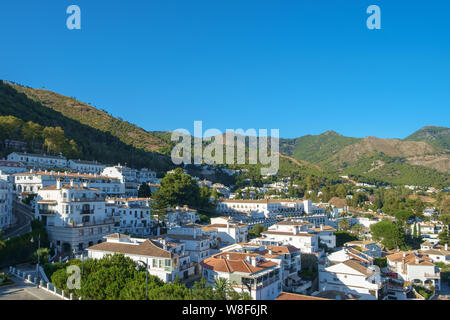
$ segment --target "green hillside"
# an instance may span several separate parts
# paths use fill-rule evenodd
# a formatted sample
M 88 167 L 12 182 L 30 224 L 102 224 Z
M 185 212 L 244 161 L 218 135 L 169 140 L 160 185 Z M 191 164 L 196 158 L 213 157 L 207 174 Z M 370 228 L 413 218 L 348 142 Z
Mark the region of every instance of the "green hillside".
M 280 139 L 280 152 L 284 153 L 298 160 L 303 160 L 314 163 L 319 163 L 328 159 L 333 155 L 337 153 L 345 147 L 360 140 L 357 138 L 345 137 L 333 131 L 328 131 L 319 135 L 308 135 L 295 139 Z
M 83 159 L 90 160 L 97 160 L 103 163 L 109 164 L 124 163 L 137 168 L 146 167 L 154 168 L 158 170 L 166 170 L 173 167 L 169 158 L 156 153 L 144 150 L 144 147 L 137 147 L 125 142 L 110 132 L 95 127 L 94 124 L 90 125 L 83 123 L 77 119 L 73 119 L 52 108 L 45 106 L 38 101 L 30 99 L 27 95 L 16 90 L 17 86 L 13 86 L 0 80 L 0 116 L 13 116 L 18 118 L 25 122 L 30 121 L 44 127 L 61 127 L 64 132 L 64 136 L 69 140 L 74 140 L 79 149 Z M 127 126 L 125 123 L 122 130 L 126 130 Z M 118 127 L 122 122 L 118 122 Z
M 448 150 L 450 150 L 450 128 L 444 127 L 430 126 L 426 126 L 415 132 L 403 140 L 412 141 L 422 141 L 427 142 L 432 145 Z

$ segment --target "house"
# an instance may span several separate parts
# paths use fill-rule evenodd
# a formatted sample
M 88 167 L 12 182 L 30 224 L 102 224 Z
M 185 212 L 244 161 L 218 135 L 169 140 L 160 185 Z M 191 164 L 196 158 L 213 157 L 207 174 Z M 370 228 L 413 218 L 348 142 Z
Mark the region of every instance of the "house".
M 232 216 L 235 215 L 245 214 L 251 216 L 255 212 L 263 214 L 267 218 L 271 218 L 280 215 L 284 216 L 293 215 L 301 215 L 303 212 L 303 201 L 293 200 L 278 200 L 274 199 L 252 200 L 241 200 L 230 199 L 226 200 L 220 200 L 217 205 L 217 211 L 223 214 Z
M 161 242 L 149 239 L 138 239 L 116 233 L 105 236 L 107 241 L 87 248 L 89 258 L 100 259 L 109 254 L 122 254 L 137 262 L 140 261 L 146 263 L 149 274 L 156 276 L 166 283 L 175 281 L 176 277 L 180 279 L 187 279 L 194 274 L 194 265 L 190 260 L 190 256 L 185 253 L 183 243 L 179 243 L 167 242 L 163 240 Z
M 429 286 L 434 286 L 438 292 L 440 289 L 440 273 L 439 268 L 435 266 L 430 257 L 423 253 L 410 251 L 406 252 L 401 251 L 393 254 L 387 255 L 388 266 L 390 270 L 397 273 L 405 281 L 420 285 Z
M 166 218 L 167 225 L 172 227 L 175 226 L 180 226 L 185 225 L 191 223 L 196 223 L 200 221 L 200 217 L 197 211 L 193 209 L 191 209 L 187 206 L 186 205 L 182 207 L 178 206 L 174 208 L 176 209 L 168 208 L 168 212 Z
M 11 175 L 11 174 L 20 173 L 28 171 L 28 170 L 23 163 L 16 161 L 10 161 L 0 160 L 0 171 L 2 174 L 6 174 Z
M 138 236 L 149 236 L 155 234 L 156 223 L 151 214 L 151 210 L 150 206 L 151 200 L 148 198 L 108 198 L 106 201 L 107 216 L 115 219 L 115 232 L 130 234 Z
M 58 156 L 52 156 L 44 154 L 35 154 L 24 152 L 23 153 L 19 152 L 13 152 L 7 156 L 7 160 L 10 161 L 21 162 L 25 165 L 30 167 L 39 168 L 67 168 L 67 159 L 61 154 Z
M 311 224 L 306 222 L 282 221 L 271 226 L 268 230 L 261 233 L 263 237 L 254 239 L 253 238 L 252 242 L 269 245 L 291 245 L 301 250 L 302 253 L 315 253 L 319 252 L 319 238 L 318 234 L 310 230 Z
M 300 250 L 292 246 L 273 246 L 261 245 L 253 243 L 237 243 L 221 249 L 222 252 L 236 252 L 257 254 L 266 260 L 275 262 L 280 265 L 281 271 L 282 289 L 290 292 L 305 293 L 312 285 L 311 281 L 304 281 L 299 277 L 299 273 L 301 270 L 301 254 Z
M 450 264 L 450 251 L 448 250 L 448 246 L 446 243 L 443 249 L 436 246 L 433 246 L 432 248 L 424 250 L 420 250 L 419 252 L 426 255 L 431 259 L 433 263 L 441 262 L 445 264 Z
M 4 175 L 0 175 L 0 230 L 10 228 L 13 222 L 12 220 L 13 198 L 13 184 L 8 180 L 8 176 Z
M 43 223 L 46 228 L 50 242 L 60 253 L 69 254 L 75 251 L 82 251 L 87 247 L 103 241 L 103 237 L 113 231 L 114 225 L 114 220 L 106 216 L 105 203 L 105 195 L 99 189 L 87 187 L 87 183 L 83 184 L 76 184 L 72 181 L 68 184 L 62 184 L 61 180 L 57 180 L 55 185 L 42 188 L 39 190 L 36 198 L 37 204 L 35 211 L 35 216 Z
M 210 238 L 207 234 L 203 234 L 202 229 L 203 225 L 193 224 L 195 223 L 191 223 L 181 226 L 173 227 L 168 229 L 166 234 L 163 234 L 157 237 L 157 239 L 164 239 L 171 242 L 180 242 L 184 244 L 185 252 L 191 257 L 191 261 L 198 263 L 204 259 L 210 256 Z
M 37 171 L 31 170 L 28 172 L 14 174 L 14 184 L 15 182 L 17 192 L 22 193 L 31 193 L 36 194 L 42 188 L 48 187 L 56 184 L 57 180 L 60 180 L 63 184 L 67 184 L 71 181 L 81 184 L 86 183 L 88 187 L 96 188 L 110 196 L 122 196 L 125 192 L 125 186 L 118 178 L 103 176 L 95 174 L 86 174 L 65 172 L 45 171 Z
M 365 240 L 363 241 L 351 241 L 344 244 L 344 246 L 348 247 L 352 247 L 374 258 L 380 258 L 382 255 L 381 247 L 377 245 L 377 243 L 373 241 Z
M 246 292 L 251 296 L 253 300 L 272 300 L 279 296 L 282 290 L 281 275 L 281 268 L 279 264 L 268 260 L 255 253 L 227 252 L 220 252 L 202 261 L 200 264 L 202 268 L 202 275 L 210 285 L 214 285 L 215 279 L 222 278 L 228 280 L 234 290 L 238 292 Z
M 361 300 L 373 300 L 382 299 L 385 295 L 385 284 L 381 277 L 380 273 L 375 267 L 367 265 L 358 260 L 352 259 L 326 267 L 319 271 L 319 291 L 326 291 L 333 290 L 345 293 L 346 294 L 355 294 L 359 296 Z
M 75 172 L 86 173 L 93 173 L 100 174 L 106 166 L 96 161 L 90 161 L 82 160 L 78 159 L 80 160 L 68 160 L 68 168 Z
M 319 237 L 319 241 L 324 244 L 329 248 L 335 248 L 336 246 L 336 237 L 334 233 L 337 230 L 330 226 L 325 226 L 321 223 L 320 227 L 309 229 L 316 233 Z
M 326 264 L 329 265 L 340 263 L 349 260 L 356 260 L 361 262 L 367 265 L 369 265 L 373 264 L 373 262 L 374 258 L 371 256 L 363 252 L 357 250 L 352 247 L 345 247 L 341 249 L 341 250 L 333 252 L 329 254 L 325 257 Z
M 139 184 L 138 177 L 138 170 L 134 169 L 119 164 L 115 166 L 105 167 L 101 174 L 108 177 L 119 179 L 121 183 L 125 184 L 125 195 L 129 197 L 137 197 L 138 193 L 138 188 Z
M 208 234 L 213 238 L 217 240 L 219 246 L 228 245 L 240 242 L 248 242 L 248 232 L 249 228 L 247 224 L 243 224 L 235 221 L 229 218 L 220 217 L 218 218 L 211 218 L 211 224 L 207 225 L 202 228 L 203 233 Z
M 139 184 L 146 183 L 158 183 L 159 181 L 160 180 L 156 178 L 156 172 L 151 170 L 147 168 L 143 168 L 137 172 L 137 181 Z

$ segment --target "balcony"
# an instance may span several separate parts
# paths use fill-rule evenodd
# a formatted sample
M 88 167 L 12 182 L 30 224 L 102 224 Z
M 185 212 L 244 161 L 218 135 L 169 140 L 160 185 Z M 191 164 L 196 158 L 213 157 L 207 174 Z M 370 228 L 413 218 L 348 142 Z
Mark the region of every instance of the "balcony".
M 424 273 L 424 277 L 427 278 L 441 279 L 439 278 L 441 277 L 440 272 L 438 273 L 429 274 L 431 273 Z
M 95 210 L 93 209 L 82 209 L 80 212 L 80 214 L 94 214 Z

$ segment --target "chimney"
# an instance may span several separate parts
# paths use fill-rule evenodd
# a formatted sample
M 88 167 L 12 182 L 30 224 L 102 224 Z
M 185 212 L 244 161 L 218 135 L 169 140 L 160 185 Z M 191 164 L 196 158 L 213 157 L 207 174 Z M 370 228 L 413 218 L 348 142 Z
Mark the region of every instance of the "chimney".
M 70 186 L 73 187 L 74 187 L 74 181 L 72 178 L 70 181 Z
M 59 179 L 57 179 L 56 184 L 56 189 L 59 189 L 57 190 L 61 189 L 61 180 Z
M 271 256 L 273 253 L 272 249 L 268 249 L 270 250 L 268 251 Z
M 227 258 L 225 259 L 230 260 L 230 256 L 227 252 L 226 257 Z
M 448 244 L 445 244 L 445 251 L 448 251 Z
M 324 226 L 322 223 L 320 226 L 320 230 L 323 231 L 324 230 Z
M 257 265 L 257 259 L 258 258 L 255 257 L 251 258 L 251 262 L 252 266 L 256 267 Z
M 166 250 L 167 250 L 167 246 L 166 241 L 164 238 L 162 241 L 163 249 Z

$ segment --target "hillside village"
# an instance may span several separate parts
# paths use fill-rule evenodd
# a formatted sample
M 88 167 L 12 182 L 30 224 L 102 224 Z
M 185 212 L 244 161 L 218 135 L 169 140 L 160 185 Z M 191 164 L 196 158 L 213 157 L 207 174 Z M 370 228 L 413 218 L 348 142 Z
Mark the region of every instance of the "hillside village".
M 218 290 L 218 281 L 224 281 L 231 291 L 254 300 L 300 300 L 323 299 L 346 300 L 416 300 L 437 299 L 448 294 L 450 253 L 449 249 L 450 197 L 447 186 L 378 185 L 355 181 L 349 176 L 342 175 L 343 182 L 334 184 L 310 175 L 303 179 L 293 176 L 256 176 L 253 169 L 234 169 L 205 165 L 187 166 L 163 172 L 150 168 L 135 169 L 122 164 L 111 164 L 67 158 L 62 155 L 32 154 L 22 150 L 20 141 L 8 142 L 8 147 L 18 149 L 0 161 L 2 209 L 0 213 L 0 228 L 6 238 L 15 231 L 19 217 L 25 211 L 45 229 L 46 246 L 39 246 L 37 261 L 39 271 L 34 281 L 44 287 L 54 286 L 58 290 L 69 291 L 58 280 L 58 270 L 77 261 L 86 264 L 118 254 L 129 258 L 136 263 L 145 262 L 145 270 L 164 284 L 185 285 L 191 289 L 193 283 L 200 280 Z M 17 264 L 21 259 L 8 252 L 8 246 L 14 243 L 4 239 L 5 247 L 0 249 L 1 267 L 7 267 L 11 275 L 20 273 Z M 205 177 L 229 176 L 234 184 L 209 180 Z M 72 298 L 78 292 L 70 291 Z

